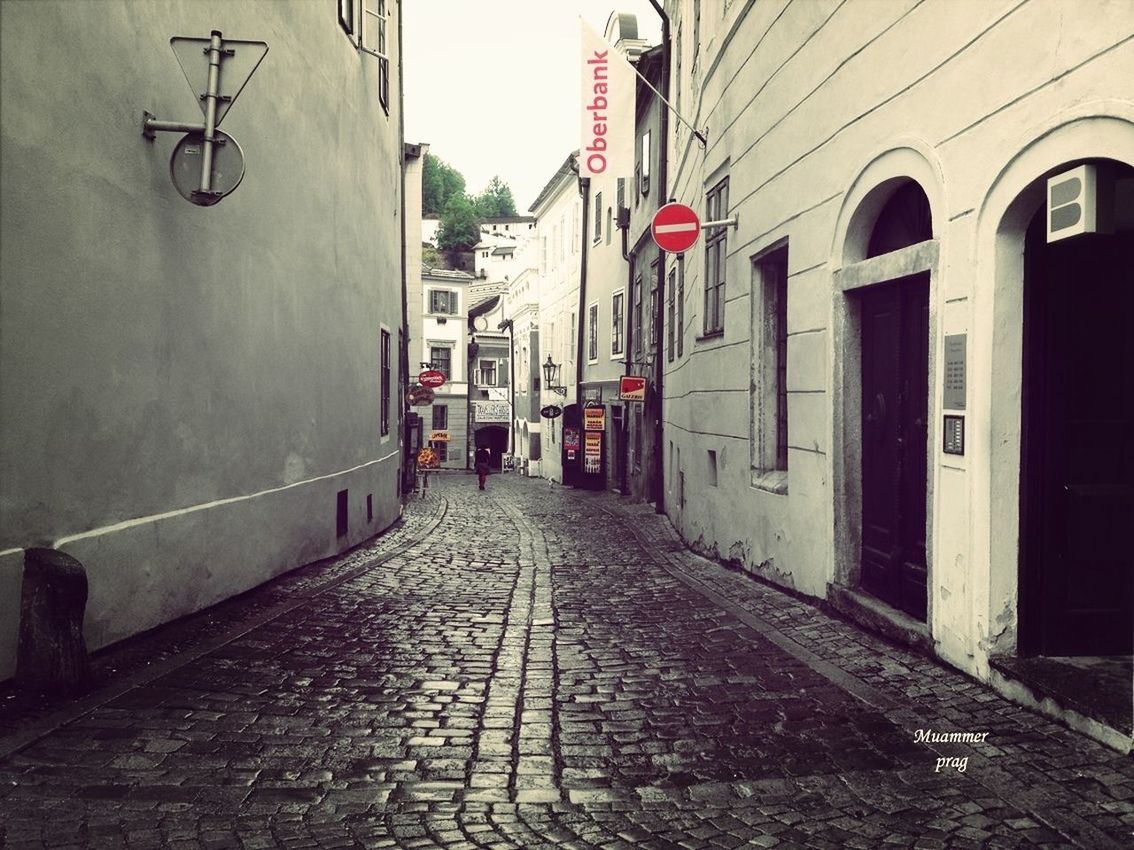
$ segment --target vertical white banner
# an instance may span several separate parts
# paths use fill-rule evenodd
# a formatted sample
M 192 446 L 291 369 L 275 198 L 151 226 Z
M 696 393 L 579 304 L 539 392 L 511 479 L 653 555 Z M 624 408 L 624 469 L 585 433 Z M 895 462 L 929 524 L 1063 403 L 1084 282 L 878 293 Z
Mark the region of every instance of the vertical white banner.
M 636 76 L 633 68 L 623 54 L 613 48 L 581 18 L 581 106 L 580 177 L 629 177 L 633 175 L 635 151 L 635 100 Z

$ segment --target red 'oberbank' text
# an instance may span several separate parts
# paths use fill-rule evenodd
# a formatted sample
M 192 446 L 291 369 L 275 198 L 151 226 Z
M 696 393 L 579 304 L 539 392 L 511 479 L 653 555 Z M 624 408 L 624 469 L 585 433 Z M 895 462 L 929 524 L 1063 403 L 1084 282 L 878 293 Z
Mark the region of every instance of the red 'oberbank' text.
M 592 100 L 586 108 L 591 114 L 591 143 L 586 146 L 587 155 L 587 167 L 594 174 L 604 173 L 608 164 L 604 153 L 607 149 L 606 137 L 608 126 L 605 111 L 608 106 L 608 76 L 607 51 L 594 51 L 594 56 L 586 61 L 592 70 Z

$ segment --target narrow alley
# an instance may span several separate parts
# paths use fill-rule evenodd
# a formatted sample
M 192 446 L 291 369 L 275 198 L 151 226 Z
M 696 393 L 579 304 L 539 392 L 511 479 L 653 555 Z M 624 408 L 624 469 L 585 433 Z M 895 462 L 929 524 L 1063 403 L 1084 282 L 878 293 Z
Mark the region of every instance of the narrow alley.
M 473 475 L 441 473 L 424 499 L 411 501 L 399 526 L 340 557 L 301 568 L 242 596 L 96 654 L 97 690 L 72 704 L 40 709 L 9 691 L 0 714 L 0 842 L 4 847 L 215 848 L 241 847 L 564 848 L 1120 847 L 1134 830 L 1134 766 L 1130 759 L 1002 698 L 962 674 L 882 641 L 793 597 L 689 552 L 653 508 L 516 475 L 494 475 L 481 493 Z

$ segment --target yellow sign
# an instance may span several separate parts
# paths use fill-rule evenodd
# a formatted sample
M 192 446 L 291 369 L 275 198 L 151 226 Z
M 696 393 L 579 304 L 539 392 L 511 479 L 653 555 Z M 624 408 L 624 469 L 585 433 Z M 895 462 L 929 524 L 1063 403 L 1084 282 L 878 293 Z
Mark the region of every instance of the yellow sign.
M 435 430 L 430 432 L 428 439 L 429 442 L 450 442 L 450 432 L 446 430 Z
M 600 406 L 594 407 L 586 407 L 583 411 L 584 431 L 605 431 L 605 407 Z

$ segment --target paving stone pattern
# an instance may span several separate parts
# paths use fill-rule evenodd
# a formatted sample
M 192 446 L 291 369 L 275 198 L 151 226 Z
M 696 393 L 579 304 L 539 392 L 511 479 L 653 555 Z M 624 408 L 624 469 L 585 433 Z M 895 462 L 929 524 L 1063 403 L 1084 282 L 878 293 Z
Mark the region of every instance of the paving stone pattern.
M 102 686 L 88 698 L 58 707 L 12 696 L 0 709 L 0 844 L 6 847 L 305 848 L 311 847 L 442 848 L 831 848 L 1124 847 L 1134 833 L 1134 762 L 995 695 L 962 675 L 857 630 L 808 604 L 686 551 L 664 518 L 609 494 L 574 492 L 516 476 L 493 476 L 482 493 L 471 475 L 442 475 L 396 530 L 338 559 L 297 570 L 233 601 L 102 653 L 95 666 Z M 915 743 L 917 729 L 989 732 L 985 744 Z M 967 757 L 966 769 L 935 768 L 939 759 Z

